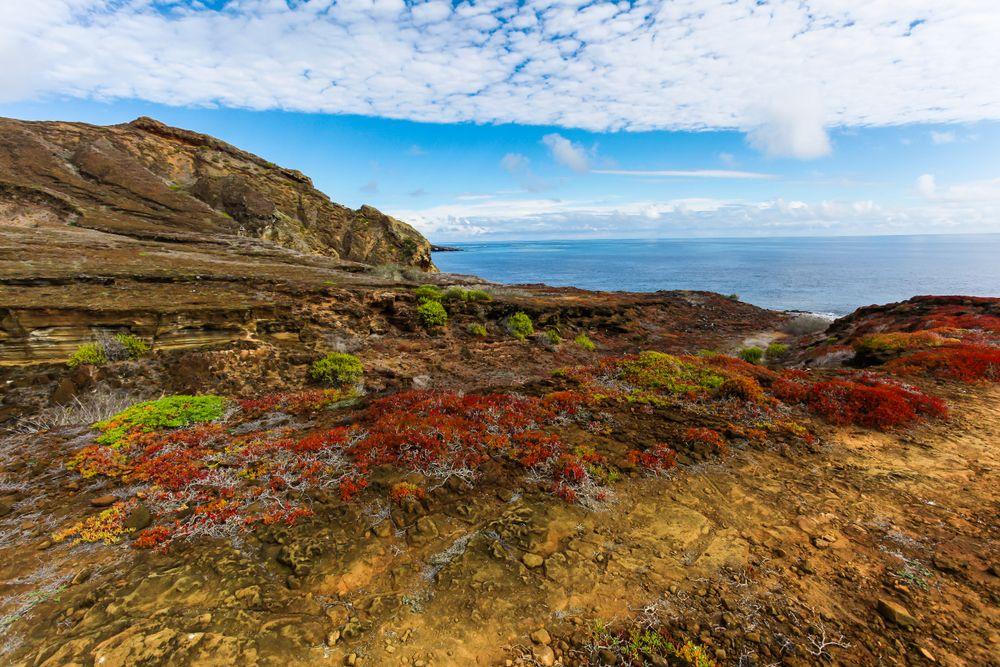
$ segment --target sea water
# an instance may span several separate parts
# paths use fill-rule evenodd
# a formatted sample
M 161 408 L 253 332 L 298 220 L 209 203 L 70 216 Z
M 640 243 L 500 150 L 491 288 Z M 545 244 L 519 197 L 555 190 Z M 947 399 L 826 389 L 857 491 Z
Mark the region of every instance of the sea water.
M 893 302 L 924 294 L 950 294 L 1000 296 L 1000 234 L 978 235 L 930 235 L 863 237 L 525 241 L 519 242 L 454 243 L 462 252 L 434 252 L 434 261 L 442 271 L 476 275 L 489 280 L 508 283 L 540 283 L 597 290 L 647 291 L 666 290 L 706 290 L 727 294 L 738 294 L 741 300 L 768 308 L 844 315 L 863 305 Z

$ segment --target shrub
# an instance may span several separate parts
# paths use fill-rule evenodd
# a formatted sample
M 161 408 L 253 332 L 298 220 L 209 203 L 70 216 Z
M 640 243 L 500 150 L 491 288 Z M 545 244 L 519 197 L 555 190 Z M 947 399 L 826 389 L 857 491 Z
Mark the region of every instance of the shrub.
M 862 378 L 858 380 L 835 379 L 817 383 L 811 387 L 808 403 L 809 409 L 831 423 L 843 425 L 857 425 L 884 430 L 916 422 L 922 417 L 945 417 L 948 411 L 940 399 L 924 394 L 918 390 L 895 383 L 871 378 Z
M 355 384 L 362 378 L 364 369 L 359 359 L 354 355 L 343 353 L 331 353 L 313 363 L 310 369 L 310 375 L 316 381 L 324 385 L 341 387 Z
M 917 375 L 924 374 L 944 379 L 950 379 L 968 383 L 984 380 L 1000 381 L 1000 348 L 974 344 L 962 344 L 917 352 L 891 361 L 884 367 L 888 371 L 905 375 Z
M 483 337 L 487 337 L 487 329 L 483 324 L 479 323 L 471 323 L 467 329 L 468 333 L 474 336 Z
M 788 353 L 789 347 L 787 344 L 772 342 L 766 349 L 766 355 L 768 359 L 779 359 L 783 357 Z
M 804 402 L 808 397 L 810 388 L 807 384 L 786 378 L 777 378 L 771 385 L 769 390 L 772 395 L 781 401 L 794 404 Z
M 727 450 L 726 442 L 722 435 L 713 429 L 701 427 L 691 427 L 685 430 L 683 437 L 684 441 L 690 445 L 704 445 L 719 452 L 724 454 Z
M 150 351 L 150 347 L 141 338 L 129 333 L 117 333 L 114 338 L 124 349 L 129 359 L 138 359 L 146 355 Z
M 506 326 L 509 333 L 516 338 L 523 341 L 528 337 L 534 334 L 534 328 L 531 320 L 529 316 L 523 312 L 518 311 L 508 318 Z
M 742 400 L 760 403 L 764 402 L 764 394 L 758 382 L 752 378 L 743 376 L 735 376 L 726 379 L 716 390 L 716 395 L 725 398 L 729 398 L 734 397 Z
M 490 295 L 483 290 L 473 289 L 467 289 L 459 287 L 451 287 L 443 295 L 443 300 L 454 301 L 471 302 L 482 301 L 486 301 L 491 299 Z
M 222 418 L 225 406 L 225 398 L 212 395 L 193 396 L 187 395 L 176 395 L 136 404 L 113 416 L 109 419 L 95 424 L 95 428 L 101 430 L 102 434 L 96 439 L 96 443 L 117 447 L 124 444 L 126 436 L 135 433 L 148 432 L 168 428 L 177 428 L 197 423 L 211 422 Z
M 574 340 L 575 344 L 581 348 L 587 351 L 594 351 L 596 348 L 596 346 L 590 338 L 584 333 L 580 333 Z
M 759 364 L 762 360 L 764 356 L 764 351 L 758 347 L 748 347 L 740 350 L 736 355 L 741 359 L 752 364 Z
M 108 362 L 108 360 L 103 347 L 96 343 L 88 343 L 80 345 L 67 362 L 67 365 L 71 368 L 75 368 L 81 365 L 102 365 Z
M 563 340 L 556 330 L 550 329 L 543 332 L 543 336 L 546 343 L 550 345 L 555 346 L 559 345 Z
M 419 286 L 413 293 L 422 304 L 428 301 L 440 301 L 443 295 L 441 289 L 434 285 L 427 284 Z
M 425 489 L 409 482 L 400 482 L 392 486 L 390 493 L 390 500 L 394 503 L 399 504 L 403 504 L 409 497 L 419 501 L 424 499 L 426 495 Z
M 739 301 L 740 299 L 740 295 L 736 293 L 732 293 L 727 296 L 728 299 L 735 301 Z
M 439 301 L 428 300 L 418 307 L 417 312 L 417 316 L 422 326 L 426 328 L 431 328 L 445 325 L 448 320 L 448 313 Z
M 636 450 L 631 450 L 628 454 L 628 460 L 633 465 L 644 469 L 649 472 L 656 473 L 664 472 L 676 466 L 676 452 L 664 444 L 657 444 L 644 451 Z

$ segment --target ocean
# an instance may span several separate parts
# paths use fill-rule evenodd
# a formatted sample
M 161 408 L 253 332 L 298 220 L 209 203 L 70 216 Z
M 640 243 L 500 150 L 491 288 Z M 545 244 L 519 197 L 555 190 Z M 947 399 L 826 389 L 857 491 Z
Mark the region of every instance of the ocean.
M 1000 296 L 1000 234 L 857 237 L 534 241 L 514 242 L 454 243 L 462 252 L 434 252 L 434 261 L 443 272 L 477 275 L 488 280 L 509 283 L 542 283 L 598 290 L 647 291 L 684 289 L 736 294 L 744 301 L 771 309 L 807 311 L 841 316 L 865 305 L 887 303 L 922 294 L 950 294 Z

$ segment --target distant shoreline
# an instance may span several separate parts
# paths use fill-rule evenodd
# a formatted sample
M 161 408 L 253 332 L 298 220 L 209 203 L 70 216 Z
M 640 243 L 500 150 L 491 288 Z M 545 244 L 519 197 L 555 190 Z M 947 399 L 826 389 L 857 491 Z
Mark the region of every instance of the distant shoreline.
M 463 252 L 466 250 L 460 247 L 439 245 L 431 244 L 431 252 Z

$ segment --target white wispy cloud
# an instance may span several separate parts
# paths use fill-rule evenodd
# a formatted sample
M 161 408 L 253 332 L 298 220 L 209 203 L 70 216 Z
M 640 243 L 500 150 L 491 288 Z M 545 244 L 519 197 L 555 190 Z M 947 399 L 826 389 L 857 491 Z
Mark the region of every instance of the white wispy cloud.
M 554 133 L 543 136 L 542 142 L 549 150 L 556 162 L 578 172 L 586 172 L 590 167 L 590 158 L 586 149 L 559 134 Z
M 5 3 L 0 29 L 0 102 L 58 94 L 99 99 L 136 98 L 172 105 L 204 105 L 359 114 L 437 122 L 510 122 L 603 130 L 735 128 L 750 132 L 751 143 L 769 154 L 811 158 L 830 152 L 825 127 L 961 122 L 1000 118 L 1000 89 L 994 83 L 1000 67 L 1000 6 L 993 0 L 874 2 L 862 0 L 776 0 L 764 3 L 705 0 L 644 0 L 582 4 L 575 0 L 416 2 L 397 0 L 235 0 L 215 6 L 146 0 L 46 0 Z
M 748 179 L 753 180 L 774 178 L 774 174 L 733 170 L 715 170 L 711 169 L 689 170 L 637 170 L 615 169 L 593 169 L 591 173 L 599 174 L 650 177 L 681 178 L 739 179 Z
M 956 140 L 956 134 L 952 131 L 930 131 L 931 142 L 937 145 L 952 143 Z

